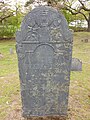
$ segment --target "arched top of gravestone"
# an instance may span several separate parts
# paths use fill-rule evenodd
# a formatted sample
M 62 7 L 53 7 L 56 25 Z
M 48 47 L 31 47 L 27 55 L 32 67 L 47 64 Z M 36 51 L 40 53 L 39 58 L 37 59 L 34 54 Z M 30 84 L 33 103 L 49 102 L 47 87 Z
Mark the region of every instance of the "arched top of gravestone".
M 34 9 L 26 15 L 21 25 L 21 34 L 22 38 L 21 41 L 39 42 L 66 42 L 64 41 L 71 42 L 72 40 L 72 35 L 70 31 L 69 30 L 68 25 L 64 16 L 59 12 L 55 9 L 51 7 L 47 6 L 42 6 L 38 7 Z

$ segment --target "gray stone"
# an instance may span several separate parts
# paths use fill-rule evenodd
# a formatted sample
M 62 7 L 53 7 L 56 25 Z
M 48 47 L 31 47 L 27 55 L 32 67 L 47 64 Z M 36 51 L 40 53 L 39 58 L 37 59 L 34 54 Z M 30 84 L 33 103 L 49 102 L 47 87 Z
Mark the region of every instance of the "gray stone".
M 13 48 L 10 48 L 10 54 L 14 54 Z
M 71 61 L 72 57 L 72 34 L 69 29 L 66 21 L 63 15 L 56 10 L 50 7 L 46 6 L 43 6 L 36 8 L 26 15 L 22 23 L 21 27 L 21 31 L 17 32 L 16 37 L 16 43 L 17 41 L 16 47 L 18 58 L 19 71 L 21 87 L 22 106 L 23 112 L 23 116 L 27 118 L 34 116 L 62 116 L 67 115 L 68 101 L 69 90 Z
M 82 61 L 81 61 L 77 58 L 72 58 L 71 69 L 71 71 L 82 71 Z

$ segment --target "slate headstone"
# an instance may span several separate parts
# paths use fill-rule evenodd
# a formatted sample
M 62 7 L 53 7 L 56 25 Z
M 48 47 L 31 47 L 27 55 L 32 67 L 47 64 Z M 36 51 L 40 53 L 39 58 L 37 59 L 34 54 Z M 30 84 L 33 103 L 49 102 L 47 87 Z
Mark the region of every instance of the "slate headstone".
M 72 58 L 71 69 L 71 71 L 82 71 L 82 61 L 77 58 Z
M 17 44 L 16 46 L 18 58 L 19 71 L 21 87 L 22 106 L 23 112 L 23 116 L 28 118 L 33 116 L 37 117 L 42 116 L 65 116 L 67 115 L 68 103 L 69 87 L 70 79 L 70 73 L 72 54 L 72 34 L 69 29 L 65 17 L 60 13 L 56 10 L 50 7 L 46 6 L 42 6 L 36 8 L 26 15 L 22 23 L 21 27 L 21 31 L 17 32 L 16 36 L 16 40 Z

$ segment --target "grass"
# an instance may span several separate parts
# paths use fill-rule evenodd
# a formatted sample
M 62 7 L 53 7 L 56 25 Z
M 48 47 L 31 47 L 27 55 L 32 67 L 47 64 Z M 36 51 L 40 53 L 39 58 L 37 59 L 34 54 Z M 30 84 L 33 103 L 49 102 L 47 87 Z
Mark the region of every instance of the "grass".
M 12 71 L 14 73 L 16 73 L 17 65 L 17 59 L 16 54 L 10 55 L 10 49 L 11 47 L 14 51 L 15 54 L 15 41 L 13 40 L 5 41 L 7 40 L 3 40 L 1 41 L 0 42 L 0 53 L 4 54 L 3 55 L 3 59 L 0 59 L 0 76 L 8 75 L 10 72 L 12 75 Z
M 17 58 L 15 50 L 15 40 L 11 40 L 7 41 L 6 40 L 2 40 L 1 42 L 0 40 L 0 54 L 1 52 L 3 56 L 4 57 L 0 59 L 0 120 L 4 120 L 4 119 L 8 113 L 7 111 L 9 107 L 10 109 L 11 107 L 11 103 L 14 101 L 13 96 L 17 95 L 18 93 L 19 95 L 19 87 L 20 89 L 19 84 L 18 71 L 17 62 Z M 13 48 L 14 52 L 14 54 L 10 55 L 10 48 Z
M 90 33 L 84 32 L 85 33 L 80 32 L 78 33 L 74 33 L 73 52 L 73 57 L 79 58 L 82 62 L 82 71 L 80 72 L 71 72 L 71 77 L 70 90 L 69 103 L 68 120 L 90 120 L 90 82 Z M 10 40 L 6 41 L 2 40 L 1 42 L 0 40 L 0 54 L 1 52 L 3 56 L 4 57 L 0 59 L 0 120 L 21 120 L 20 116 L 18 115 L 20 111 L 21 109 L 20 92 L 20 83 L 19 81 L 17 57 L 15 50 L 15 42 L 14 40 Z M 88 38 L 89 40 L 89 42 L 87 43 L 81 41 L 85 39 Z M 13 48 L 14 52 L 14 54 L 10 54 L 10 48 Z M 9 117 L 12 116 L 14 117 Z M 17 112 L 17 114 L 15 113 Z M 7 118 L 9 119 L 6 119 Z
M 70 118 L 72 118 L 72 120 L 90 120 L 90 97 L 87 96 L 90 95 L 90 33 L 86 33 L 88 32 L 84 33 L 75 33 L 74 35 L 73 52 L 73 57 L 79 58 L 82 62 L 83 63 L 82 66 L 82 71 L 80 72 L 71 72 L 71 77 L 70 92 L 69 105 L 70 109 L 69 118 L 71 120 Z M 85 39 L 88 38 L 89 40 L 89 42 L 87 43 L 81 41 Z

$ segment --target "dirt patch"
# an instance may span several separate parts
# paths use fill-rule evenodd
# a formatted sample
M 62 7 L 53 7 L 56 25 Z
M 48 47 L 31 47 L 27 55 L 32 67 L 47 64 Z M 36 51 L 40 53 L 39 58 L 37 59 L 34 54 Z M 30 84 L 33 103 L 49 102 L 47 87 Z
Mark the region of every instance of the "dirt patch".
M 38 117 L 28 118 L 25 120 L 66 120 L 66 118 L 61 116 L 62 117 L 58 116 L 49 116 L 47 117 Z
M 11 112 L 9 114 L 6 118 L 5 120 L 27 120 L 23 118 L 21 114 L 21 112 L 22 114 L 21 109 L 17 109 L 15 110 L 14 110 Z
M 27 118 L 23 118 L 21 115 L 21 111 L 22 110 L 18 109 L 11 112 L 11 114 L 4 120 L 66 120 L 66 117 L 60 116 L 62 117 L 58 116 L 54 116 L 40 117 L 35 117 Z
M 15 37 L 0 37 L 0 40 L 15 40 Z
M 4 58 L 4 56 L 1 52 L 0 55 L 0 59 Z

